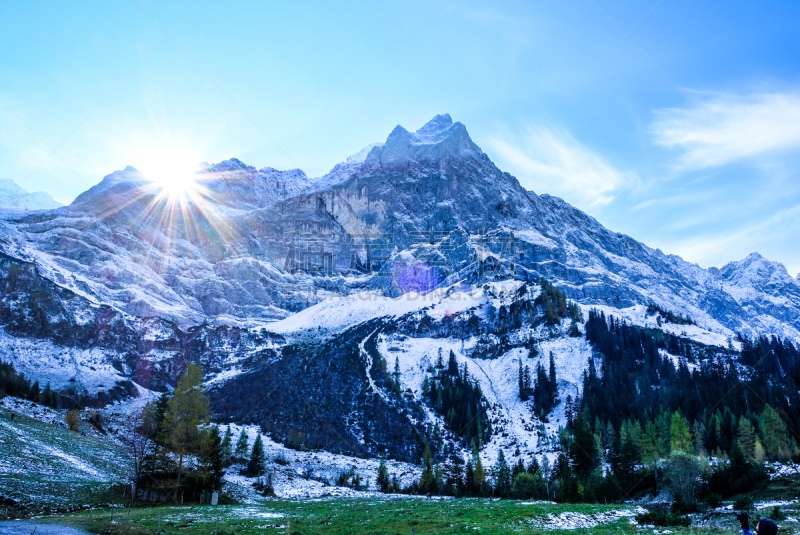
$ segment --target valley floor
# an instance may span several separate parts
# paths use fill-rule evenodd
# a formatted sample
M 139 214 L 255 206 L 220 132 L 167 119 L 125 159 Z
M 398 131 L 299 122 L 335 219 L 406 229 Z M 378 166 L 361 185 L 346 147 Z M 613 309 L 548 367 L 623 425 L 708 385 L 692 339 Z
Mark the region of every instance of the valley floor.
M 29 534 L 38 526 L 36 533 L 170 534 L 293 533 L 330 535 L 348 533 L 398 534 L 449 533 L 558 533 L 670 535 L 740 533 L 729 515 L 717 516 L 723 524 L 705 525 L 696 514 L 692 528 L 660 528 L 638 525 L 633 517 L 644 510 L 635 505 L 596 505 L 485 499 L 424 498 L 415 496 L 363 493 L 339 487 L 326 486 L 295 476 L 293 482 L 287 475 L 300 466 L 318 466 L 321 474 L 333 473 L 349 460 L 328 454 L 292 452 L 269 445 L 287 458 L 286 477 L 278 477 L 285 498 L 271 499 L 256 496 L 246 478 L 226 478 L 227 495 L 238 499 L 243 505 L 125 507 L 126 500 L 120 501 L 120 489 L 127 476 L 120 461 L 126 452 L 112 438 L 92 436 L 90 427 L 77 434 L 62 427 L 63 414 L 7 397 L 0 409 L 0 496 L 26 504 L 10 516 L 23 516 L 25 520 L 0 522 L 0 534 Z M 778 504 L 787 518 L 782 523 L 781 535 L 800 535 L 800 506 L 796 499 L 798 479 L 795 474 L 782 475 L 774 479 L 763 499 L 777 499 L 756 505 L 766 515 Z M 366 472 L 377 461 L 351 460 Z M 109 502 L 118 504 L 114 509 L 108 507 Z M 398 465 L 392 468 L 402 471 L 405 467 Z

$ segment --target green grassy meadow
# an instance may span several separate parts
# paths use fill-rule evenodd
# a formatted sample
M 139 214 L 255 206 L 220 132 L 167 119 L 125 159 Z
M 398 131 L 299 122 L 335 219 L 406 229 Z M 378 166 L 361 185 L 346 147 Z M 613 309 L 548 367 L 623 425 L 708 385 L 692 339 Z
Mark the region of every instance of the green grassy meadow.
M 477 499 L 445 500 L 430 500 L 422 498 L 376 499 L 365 498 L 316 501 L 277 501 L 257 506 L 238 506 L 164 507 L 133 509 L 129 514 L 121 509 L 114 512 L 116 523 L 111 524 L 111 511 L 107 509 L 48 518 L 48 520 L 94 533 L 123 534 L 153 533 L 182 534 L 230 533 L 265 533 L 322 534 L 329 535 L 351 533 L 378 534 L 441 533 L 483 533 L 488 534 L 541 532 L 548 521 L 548 516 L 571 512 L 593 515 L 621 509 L 613 506 L 530 504 L 524 502 Z M 637 529 L 627 517 L 595 527 L 572 532 L 606 534 L 610 531 L 617 533 L 635 533 Z M 161 531 L 157 530 L 161 516 Z
M 599 535 L 645 533 L 662 535 L 666 533 L 699 535 L 710 534 L 739 534 L 738 524 L 729 519 L 716 526 L 680 528 L 657 528 L 641 526 L 631 522 L 633 516 L 619 516 L 625 512 L 632 514 L 633 506 L 535 503 L 506 500 L 474 499 L 433 500 L 422 498 L 364 498 L 298 501 L 276 500 L 264 505 L 162 507 L 123 509 L 114 510 L 106 509 L 52 516 L 42 520 L 101 534 L 190 534 L 277 533 L 334 535 L 355 533 L 364 534 L 439 534 L 481 533 L 486 534 L 527 533 L 562 533 Z M 797 524 L 782 522 L 781 535 L 797 535 L 800 531 Z

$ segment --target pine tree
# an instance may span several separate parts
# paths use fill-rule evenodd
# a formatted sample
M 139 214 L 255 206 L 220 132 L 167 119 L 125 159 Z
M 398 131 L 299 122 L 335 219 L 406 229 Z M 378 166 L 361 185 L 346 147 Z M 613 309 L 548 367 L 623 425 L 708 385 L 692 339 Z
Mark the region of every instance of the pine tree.
M 549 413 L 553 406 L 553 401 L 550 392 L 550 384 L 544 369 L 541 364 L 538 363 L 536 371 L 536 379 L 533 391 L 534 402 L 543 415 Z
M 477 496 L 480 488 L 475 486 L 475 480 L 474 465 L 471 460 L 466 463 L 464 480 L 465 484 L 466 495 L 471 496 Z
M 248 441 L 249 437 L 243 428 L 237 441 L 234 453 L 235 458 L 240 459 L 246 458 L 248 451 Z
M 433 494 L 437 492 L 436 476 L 433 469 L 432 462 L 432 454 L 428 446 L 426 444 L 423 454 L 423 471 L 419 481 L 419 489 L 422 494 Z
M 702 456 L 706 454 L 704 443 L 704 439 L 706 434 L 706 430 L 704 425 L 700 420 L 696 420 L 693 425 L 694 447 L 697 454 Z
M 265 472 L 266 456 L 263 447 L 263 445 L 260 434 L 257 434 L 253 447 L 250 454 L 250 458 L 247 464 L 246 471 L 246 475 L 249 477 L 259 477 Z
M 658 439 L 657 443 L 658 449 L 658 456 L 662 458 L 667 456 L 671 450 L 670 442 L 671 438 L 671 416 L 666 411 L 662 411 L 656 418 L 656 427 L 658 434 Z
M 170 397 L 167 393 L 163 393 L 155 403 L 152 414 L 153 422 L 156 430 L 155 443 L 160 448 L 165 448 L 167 445 L 168 436 L 163 432 L 164 426 L 164 422 L 166 415 Z
M 396 357 L 394 366 L 394 370 L 393 374 L 395 383 L 398 385 L 400 384 L 400 372 L 399 357 Z
M 481 496 L 487 496 L 488 485 L 486 479 L 486 474 L 479 456 L 476 452 L 473 455 L 475 459 L 475 465 L 473 477 L 473 484 L 476 491 L 476 495 Z
M 498 454 L 498 458 L 495 467 L 495 495 L 501 497 L 508 497 L 511 490 L 511 476 L 509 468 L 507 464 L 503 450 L 501 449 Z
M 671 452 L 691 452 L 692 448 L 692 438 L 688 423 L 684 417 L 677 411 L 672 415 L 670 429 L 670 438 Z
M 739 419 L 736 442 L 745 458 L 749 461 L 753 461 L 755 457 L 756 439 L 755 429 L 749 419 L 742 416 Z
M 380 463 L 378 468 L 376 482 L 379 490 L 384 493 L 388 493 L 390 490 L 390 481 L 386 464 L 386 458 L 383 454 L 380 459 Z
M 451 490 L 453 495 L 457 497 L 461 497 L 466 493 L 466 489 L 464 479 L 464 461 L 458 454 L 453 453 L 448 464 L 448 470 L 446 483 Z
M 635 478 L 636 470 L 641 460 L 641 450 L 637 444 L 637 437 L 641 441 L 641 432 L 638 433 L 633 430 L 638 423 L 637 421 L 635 425 L 626 420 L 623 429 L 621 430 L 612 450 L 610 458 L 612 471 L 618 482 L 625 489 L 629 489 L 633 485 L 638 482 L 638 478 Z
M 532 461 L 530 463 L 526 469 L 527 472 L 532 475 L 535 474 L 540 471 L 540 466 L 538 461 L 536 457 L 533 457 Z
M 565 414 L 567 426 L 569 429 L 574 427 L 575 414 L 574 413 L 575 409 L 571 395 L 568 395 L 566 399 L 565 406 Z
M 28 394 L 28 400 L 35 402 L 40 402 L 40 388 L 39 383 L 37 380 L 32 386 Z
M 523 370 L 524 388 L 526 392 L 527 392 L 529 396 L 532 390 L 531 377 L 530 367 L 527 365 L 525 365 Z
M 786 460 L 790 455 L 788 447 L 789 441 L 789 437 L 786 425 L 779 414 L 774 408 L 767 404 L 762 412 L 760 429 L 761 441 L 766 451 L 768 457 L 772 460 Z
M 172 452 L 177 456 L 178 460 L 174 499 L 177 499 L 177 492 L 180 486 L 184 470 L 184 458 L 188 455 L 195 453 L 199 447 L 200 433 L 198 426 L 207 421 L 209 409 L 209 400 L 202 386 L 203 373 L 199 366 L 190 363 L 179 378 L 178 383 L 168 403 L 162 426 L 161 432 L 165 437 L 164 441 Z
M 522 361 L 522 359 L 519 359 L 518 378 L 519 397 L 522 402 L 527 401 L 529 398 L 526 386 L 527 382 L 524 375 L 524 371 Z
M 42 401 L 40 402 L 44 405 L 54 409 L 57 408 L 57 401 L 56 396 L 51 389 L 50 383 L 48 382 L 40 397 Z
M 436 368 L 440 369 L 444 369 L 444 364 L 441 346 L 438 350 L 438 356 L 436 364 Z
M 458 366 L 454 352 L 450 349 L 447 374 L 453 376 L 459 375 L 459 371 Z
M 588 409 L 584 408 L 577 416 L 574 426 L 574 438 L 570 450 L 571 457 L 577 474 L 584 479 L 588 478 L 589 474 L 594 470 L 598 463 L 599 459 L 595 437 L 590 424 Z
M 549 357 L 549 375 L 548 379 L 549 383 L 549 398 L 551 407 L 555 406 L 558 396 L 558 385 L 555 365 L 553 352 L 551 350 Z
M 511 474 L 512 482 L 517 475 L 521 473 L 526 471 L 522 458 L 520 457 L 517 462 L 518 463 L 515 463 L 512 469 Z
M 230 464 L 233 453 L 232 448 L 232 433 L 230 425 L 228 425 L 224 438 L 221 445 L 221 452 L 224 465 L 226 466 Z
M 222 442 L 218 427 L 214 426 L 205 430 L 202 437 L 198 456 L 200 477 L 206 490 L 221 490 L 222 486 L 222 478 L 225 473 L 223 469 L 224 464 Z

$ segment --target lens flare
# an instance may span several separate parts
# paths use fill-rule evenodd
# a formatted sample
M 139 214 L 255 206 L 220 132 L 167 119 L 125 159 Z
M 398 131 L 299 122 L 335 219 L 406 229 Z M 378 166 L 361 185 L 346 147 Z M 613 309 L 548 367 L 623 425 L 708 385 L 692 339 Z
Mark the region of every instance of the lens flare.
M 158 195 L 173 201 L 181 200 L 197 192 L 199 187 L 198 180 L 198 159 L 193 155 L 185 151 L 165 150 L 163 151 L 153 151 L 140 159 L 139 169 L 145 177 L 152 181 Z

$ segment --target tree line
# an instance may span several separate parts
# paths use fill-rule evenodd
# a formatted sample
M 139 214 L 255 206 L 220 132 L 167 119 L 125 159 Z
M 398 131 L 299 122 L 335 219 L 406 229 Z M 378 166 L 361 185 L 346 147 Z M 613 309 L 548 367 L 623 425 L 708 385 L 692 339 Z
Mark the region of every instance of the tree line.
M 52 389 L 49 382 L 42 389 L 38 381 L 32 381 L 22 373 L 17 371 L 11 363 L 0 361 L 0 397 L 12 396 L 28 400 L 55 409 L 71 409 L 77 407 L 102 407 L 116 400 L 130 396 L 135 390 L 132 380 L 120 381 L 107 391 L 99 391 L 96 395 L 78 394 L 75 387 L 58 390 Z
M 762 338 L 752 341 L 740 336 L 742 349 L 739 355 L 729 351 L 721 358 L 717 352 L 690 368 L 684 355 L 662 355 L 659 349 L 668 350 L 671 344 L 661 332 L 625 324 L 614 318 L 592 311 L 586 324 L 586 336 L 592 345 L 595 357 L 591 359 L 583 381 L 583 392 L 580 407 L 585 408 L 599 421 L 599 426 L 619 432 L 626 421 L 640 426 L 644 433 L 654 434 L 659 427 L 664 431 L 677 411 L 686 422 L 696 451 L 721 456 L 730 454 L 739 434 L 758 435 L 754 445 L 745 448 L 748 453 L 758 451 L 760 457 L 787 461 L 797 449 L 786 428 L 800 429 L 800 352 L 791 342 Z M 747 372 L 742 374 L 741 365 L 747 366 Z M 599 371 L 594 361 L 601 363 Z
M 541 421 L 546 421 L 547 416 L 558 403 L 558 382 L 555 366 L 555 357 L 552 350 L 549 355 L 549 375 L 545 370 L 541 363 L 538 363 L 535 372 L 535 378 L 531 376 L 530 366 L 522 364 L 522 358 L 519 362 L 518 381 L 519 397 L 521 401 L 533 400 L 536 413 Z
M 52 408 L 58 408 L 58 396 L 51 388 L 50 383 L 47 383 L 44 389 L 41 389 L 38 380 L 32 383 L 24 374 L 16 371 L 12 364 L 0 361 L 0 397 L 8 396 L 12 396 L 24 399 Z
M 454 352 L 450 351 L 447 365 L 445 366 L 440 348 L 436 365 L 432 372 L 423 379 L 422 394 L 427 404 L 444 418 L 448 430 L 461 439 L 463 446 L 479 447 L 491 438 L 492 428 L 486 409 L 486 402 L 478 382 L 470 377 L 466 363 L 459 368 Z M 439 433 L 434 431 L 434 439 L 438 439 Z

